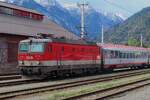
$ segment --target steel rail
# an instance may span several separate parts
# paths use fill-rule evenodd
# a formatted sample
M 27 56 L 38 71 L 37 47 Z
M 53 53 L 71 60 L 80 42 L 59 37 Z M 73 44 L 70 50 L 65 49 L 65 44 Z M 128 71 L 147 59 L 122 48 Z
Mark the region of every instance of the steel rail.
M 43 86 L 34 88 L 31 88 L 19 90 L 12 90 L 8 92 L 1 92 L 0 95 L 0 99 L 3 99 L 10 98 L 22 95 L 27 95 L 36 93 L 49 91 L 60 90 L 68 88 L 71 88 L 83 85 L 92 84 L 100 82 L 109 81 L 116 79 L 119 79 L 133 76 L 145 74 L 149 73 L 150 72 L 149 70 L 147 71 L 140 71 L 142 72 L 138 71 L 138 72 L 125 74 L 108 77 L 99 78 L 91 79 L 83 80 L 72 82 L 68 82 L 60 84 L 51 85 L 47 86 Z

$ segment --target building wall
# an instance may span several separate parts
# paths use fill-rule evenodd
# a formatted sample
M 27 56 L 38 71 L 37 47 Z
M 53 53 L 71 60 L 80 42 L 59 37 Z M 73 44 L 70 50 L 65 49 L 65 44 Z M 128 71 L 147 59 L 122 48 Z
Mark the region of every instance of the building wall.
M 0 74 L 4 74 L 15 73 L 19 73 L 19 68 L 16 66 L 18 65 L 17 62 L 18 49 L 18 45 L 19 41 L 28 38 L 24 36 L 20 36 L 12 35 L 4 34 L 0 33 Z
M 8 46 L 6 42 L 6 39 L 1 37 L 0 40 L 0 64 L 3 64 L 7 62 L 7 50 Z

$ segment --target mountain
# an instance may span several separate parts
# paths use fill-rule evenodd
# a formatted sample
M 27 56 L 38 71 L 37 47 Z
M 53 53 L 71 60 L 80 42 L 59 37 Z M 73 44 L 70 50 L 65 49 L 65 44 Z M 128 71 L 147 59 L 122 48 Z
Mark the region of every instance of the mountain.
M 92 39 L 93 40 L 98 39 L 99 36 L 100 38 L 101 29 L 102 25 L 106 28 L 104 29 L 108 29 L 118 24 L 123 22 L 124 20 L 124 19 L 116 14 L 110 13 L 112 14 L 108 13 L 110 14 L 106 13 L 102 13 L 98 11 L 96 11 L 93 7 L 89 6 L 85 9 L 85 28 L 87 35 L 87 37 Z M 66 6 L 65 4 L 64 8 L 66 8 L 70 13 L 72 15 L 80 20 L 80 9 L 76 6 L 78 5 L 68 5 Z
M 130 39 L 135 39 L 139 41 L 140 39 L 141 33 L 143 36 L 143 40 L 145 45 L 149 45 L 150 43 L 150 37 L 149 39 L 150 35 L 150 7 L 142 9 L 140 12 L 139 12 L 135 14 L 129 18 L 123 23 L 116 26 L 105 33 L 105 38 L 108 40 L 104 40 L 108 42 L 119 43 L 123 43 L 123 44 L 127 43 L 129 37 Z
M 63 27 L 71 32 L 77 34 L 79 37 L 80 33 L 80 12 L 78 7 L 72 8 L 72 9 L 65 7 L 58 2 L 59 1 L 53 0 L 6 0 L 6 2 L 15 4 L 16 5 L 22 6 L 27 8 L 36 10 L 40 12 L 49 18 L 49 19 Z M 102 24 L 107 28 L 109 28 L 117 24 L 122 22 L 123 20 L 122 18 L 116 15 L 115 18 L 113 15 L 113 17 L 109 15 L 109 16 L 104 14 L 97 11 L 91 7 L 90 6 L 87 10 L 86 8 L 85 17 L 86 33 L 88 33 L 88 35 L 87 37 L 91 39 L 94 39 L 100 36 L 101 28 Z

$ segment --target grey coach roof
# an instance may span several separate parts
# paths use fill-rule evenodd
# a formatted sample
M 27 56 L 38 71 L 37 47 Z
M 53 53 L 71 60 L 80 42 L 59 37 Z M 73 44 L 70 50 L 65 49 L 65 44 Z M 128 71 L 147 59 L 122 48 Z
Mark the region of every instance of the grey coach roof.
M 0 1 L 0 6 L 4 6 L 5 7 L 17 9 L 25 11 L 32 12 L 37 14 L 44 15 L 40 13 L 35 10 L 24 8 L 25 7 L 18 6 L 14 4 L 12 4 Z

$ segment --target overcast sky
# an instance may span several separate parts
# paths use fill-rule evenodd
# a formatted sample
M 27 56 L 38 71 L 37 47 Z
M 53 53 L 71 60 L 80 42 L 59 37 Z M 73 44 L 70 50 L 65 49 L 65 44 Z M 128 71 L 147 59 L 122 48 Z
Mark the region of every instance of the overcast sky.
M 91 5 L 98 10 L 109 12 L 118 13 L 120 13 L 127 17 L 128 17 L 139 11 L 143 8 L 148 7 L 150 6 L 150 0 L 84 0 L 86 1 Z M 56 0 L 59 1 L 62 3 L 67 5 L 69 3 L 73 3 L 82 2 L 82 0 Z

